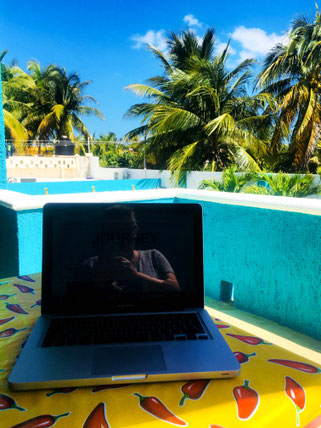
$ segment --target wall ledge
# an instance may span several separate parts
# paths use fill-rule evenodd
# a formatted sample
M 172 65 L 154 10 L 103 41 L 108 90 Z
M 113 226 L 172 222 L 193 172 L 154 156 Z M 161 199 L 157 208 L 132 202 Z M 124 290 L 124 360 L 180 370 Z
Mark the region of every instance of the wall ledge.
M 301 198 L 247 194 L 220 192 L 205 190 L 181 189 L 175 188 L 173 189 L 156 189 L 129 191 L 112 191 L 89 193 L 51 195 L 28 195 L 16 192 L 5 190 L 0 190 L 0 205 L 18 211 L 37 209 L 41 209 L 46 203 L 53 202 L 89 202 L 93 203 L 102 202 L 140 201 L 172 198 L 196 200 L 225 204 L 251 207 L 283 211 L 296 212 L 321 216 L 321 199 Z

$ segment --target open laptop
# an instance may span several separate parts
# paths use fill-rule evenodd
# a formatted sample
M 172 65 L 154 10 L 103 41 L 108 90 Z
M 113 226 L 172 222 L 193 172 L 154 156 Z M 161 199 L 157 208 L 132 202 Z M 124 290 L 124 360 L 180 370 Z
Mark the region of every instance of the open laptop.
M 15 390 L 124 383 L 235 377 L 240 373 L 240 365 L 204 307 L 202 216 L 202 208 L 199 204 L 132 203 L 112 204 L 104 203 L 45 204 L 43 216 L 42 314 L 36 323 L 30 336 L 9 377 L 9 384 Z

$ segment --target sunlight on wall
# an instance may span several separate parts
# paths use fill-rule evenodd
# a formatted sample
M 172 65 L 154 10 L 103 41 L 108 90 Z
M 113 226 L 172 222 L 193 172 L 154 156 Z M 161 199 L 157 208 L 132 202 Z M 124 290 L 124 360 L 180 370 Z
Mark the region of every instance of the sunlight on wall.
M 5 136 L 4 123 L 3 112 L 2 91 L 1 73 L 1 69 L 0 68 L 0 189 L 6 189 L 7 187 L 7 177 L 6 166 L 5 145 Z M 1 67 L 1 63 L 0 62 L 0 67 Z

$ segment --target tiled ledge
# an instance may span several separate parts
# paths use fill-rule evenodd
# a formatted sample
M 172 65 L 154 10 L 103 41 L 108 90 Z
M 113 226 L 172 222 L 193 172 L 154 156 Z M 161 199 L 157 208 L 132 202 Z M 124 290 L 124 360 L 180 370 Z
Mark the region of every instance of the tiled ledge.
M 263 339 L 295 353 L 316 363 L 321 365 L 321 341 L 269 320 L 249 313 L 238 309 L 229 304 L 221 303 L 206 296 L 205 300 L 206 308 L 210 315 L 220 319 L 225 322 L 233 325 Z
M 172 198 L 192 199 L 190 200 L 213 202 L 223 204 L 245 206 L 275 210 L 305 213 L 315 215 L 321 215 L 321 199 L 297 198 L 233 193 L 204 190 L 180 189 L 174 189 L 156 189 L 133 191 L 119 191 L 95 192 L 55 195 L 30 195 L 4 190 L 0 190 L 0 205 L 18 211 L 42 208 L 47 202 L 110 202 L 154 200 Z

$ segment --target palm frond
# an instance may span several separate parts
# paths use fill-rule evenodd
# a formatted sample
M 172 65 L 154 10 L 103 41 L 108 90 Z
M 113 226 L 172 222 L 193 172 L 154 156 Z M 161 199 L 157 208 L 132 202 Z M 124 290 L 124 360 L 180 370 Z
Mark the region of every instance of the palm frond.
M 198 140 L 180 149 L 175 151 L 171 157 L 168 162 L 168 167 L 172 173 L 170 180 L 176 187 L 179 183 L 179 182 L 183 180 L 183 184 L 186 179 L 186 177 L 184 181 L 185 173 L 188 169 L 188 161 L 193 155 L 195 151 L 198 144 Z

